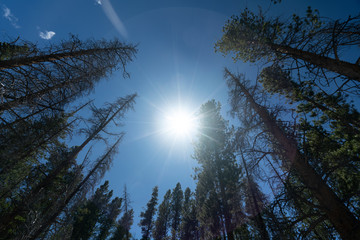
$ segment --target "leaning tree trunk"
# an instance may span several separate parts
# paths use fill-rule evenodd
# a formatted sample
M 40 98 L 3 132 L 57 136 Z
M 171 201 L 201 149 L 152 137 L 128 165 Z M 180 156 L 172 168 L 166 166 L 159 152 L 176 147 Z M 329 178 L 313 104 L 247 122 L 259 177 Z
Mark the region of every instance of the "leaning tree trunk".
M 10 213 L 2 217 L 0 221 L 0 231 L 6 230 L 7 224 L 13 220 L 16 216 L 21 214 L 22 212 L 26 210 L 25 208 L 28 204 L 33 202 L 36 200 L 36 196 L 44 189 L 51 185 L 56 177 L 62 172 L 70 167 L 72 163 L 76 160 L 77 155 L 84 149 L 86 145 L 96 137 L 120 112 L 127 108 L 128 108 L 129 104 L 133 101 L 136 95 L 132 95 L 128 100 L 113 113 L 109 117 L 109 115 L 105 118 L 84 142 L 73 151 L 69 155 L 59 166 L 42 180 L 26 197 L 24 197 L 22 202 Z
M 1 103 L 0 104 L 0 113 L 17 107 L 23 105 L 32 105 L 27 103 L 31 102 L 35 102 L 36 99 L 40 99 L 45 95 L 54 91 L 61 89 L 65 87 L 69 87 L 72 85 L 80 83 L 81 81 L 86 79 L 86 76 L 85 76 L 74 79 L 68 79 L 62 82 L 58 83 L 54 85 L 40 90 L 36 92 L 30 93 L 26 95 L 16 98 L 15 98 L 8 96 L 8 98 L 12 98 L 12 100 L 7 102 Z
M 293 57 L 291 58 L 300 59 L 309 63 L 317 66 L 331 71 L 347 77 L 348 78 L 360 82 L 360 67 L 359 65 L 340 60 L 337 60 L 326 56 L 322 56 L 311 52 L 301 50 L 287 46 L 275 44 L 270 44 L 270 47 L 275 51 Z
M 112 47 L 113 48 L 101 48 L 89 49 L 73 51 L 55 54 L 50 54 L 37 56 L 29 57 L 16 58 L 8 60 L 0 61 L 0 70 L 10 69 L 12 68 L 31 65 L 37 64 L 45 62 L 51 62 L 63 59 L 70 58 L 75 58 L 80 56 L 89 55 L 95 54 L 99 52 L 120 50 L 121 48 L 116 48 Z M 128 50 L 132 49 L 129 47 L 125 46 L 121 49 Z
M 256 103 L 249 91 L 245 87 L 235 76 L 226 69 L 226 74 L 234 81 L 246 98 L 251 107 L 260 117 L 268 130 L 284 149 L 283 155 L 285 158 L 297 172 L 305 185 L 311 192 L 318 201 L 321 208 L 340 235 L 342 239 L 350 240 L 358 238 L 360 235 L 360 223 L 321 177 L 306 160 L 302 153 L 298 150 L 297 145 L 295 140 L 289 138 L 270 115 L 268 111 L 263 107 Z M 288 166 L 288 162 L 284 162 L 284 166 Z
M 27 151 L 18 158 L 19 161 L 23 159 L 25 159 L 31 156 L 33 152 L 34 152 L 41 148 L 45 149 L 45 145 L 50 142 L 71 127 L 78 119 L 74 119 L 74 120 L 62 127 L 52 134 L 52 135 L 33 146 Z M 3 192 L 0 196 L 0 199 L 3 199 L 8 196 L 9 193 L 16 187 L 25 179 L 27 175 L 24 175 L 24 176 L 17 180 L 17 182 L 9 187 L 7 191 Z M 10 162 L 9 164 L 3 166 L 1 172 L 0 170 L 0 175 L 9 171 L 13 168 L 14 162 Z M 68 116 L 72 116 L 79 111 L 89 104 L 89 103 L 93 101 L 91 100 L 81 106 L 68 115 Z M 42 136 L 40 136 L 40 139 L 42 139 Z M 10 127 L 12 124 L 11 122 Z M 18 120 L 21 121 L 21 119 Z
M 100 169 L 101 165 L 105 163 L 109 158 L 110 156 L 114 151 L 116 147 L 122 139 L 122 137 L 120 137 L 116 142 L 107 152 L 96 164 L 90 171 L 86 176 L 76 187 L 63 202 L 55 211 L 54 213 L 49 216 L 46 220 L 32 235 L 29 239 L 34 240 L 38 238 L 47 228 L 51 226 L 56 219 L 75 196 L 78 192 L 79 193 L 84 186 L 95 173 Z

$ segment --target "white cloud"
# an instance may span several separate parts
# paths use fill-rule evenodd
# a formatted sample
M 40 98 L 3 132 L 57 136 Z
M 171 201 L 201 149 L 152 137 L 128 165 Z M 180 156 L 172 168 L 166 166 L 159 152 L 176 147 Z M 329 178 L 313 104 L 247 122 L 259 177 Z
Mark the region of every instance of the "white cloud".
M 43 32 L 40 32 L 39 35 L 42 39 L 49 40 L 55 35 L 55 32 L 51 31 L 47 31 Z
M 16 23 L 18 22 L 18 18 L 17 18 L 12 14 L 10 9 L 4 5 L 2 5 L 3 15 L 3 17 L 7 19 L 15 28 L 20 28 L 20 26 Z
M 101 5 L 102 5 L 102 0 L 95 0 L 96 4 Z

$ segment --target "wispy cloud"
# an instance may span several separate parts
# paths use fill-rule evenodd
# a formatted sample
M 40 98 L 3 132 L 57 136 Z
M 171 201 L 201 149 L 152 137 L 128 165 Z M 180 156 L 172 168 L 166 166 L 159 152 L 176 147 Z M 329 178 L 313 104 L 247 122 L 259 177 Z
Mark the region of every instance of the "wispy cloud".
M 10 9 L 4 5 L 2 5 L 3 15 L 3 17 L 7 19 L 15 28 L 20 28 L 20 26 L 16 23 L 18 22 L 18 18 L 17 18 L 12 14 Z
M 111 4 L 109 0 L 97 0 L 102 2 L 101 3 L 101 4 L 104 11 L 106 15 L 111 22 L 121 35 L 125 38 L 129 37 L 128 36 L 127 31 L 124 25 L 116 13 Z
M 95 3 L 99 5 L 102 5 L 102 0 L 95 0 Z
M 47 31 L 43 32 L 40 32 L 39 35 L 42 39 L 49 40 L 53 37 L 56 33 L 52 31 Z

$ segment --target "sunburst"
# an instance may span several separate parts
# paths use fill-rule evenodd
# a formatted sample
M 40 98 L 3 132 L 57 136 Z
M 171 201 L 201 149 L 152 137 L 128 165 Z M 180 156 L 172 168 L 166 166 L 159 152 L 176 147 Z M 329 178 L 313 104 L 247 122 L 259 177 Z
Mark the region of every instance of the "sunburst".
M 196 131 L 197 127 L 197 123 L 196 118 L 190 111 L 187 111 L 183 109 L 179 109 L 171 111 L 165 116 L 164 123 L 164 132 L 177 138 L 181 138 L 182 139 L 187 138 L 187 139 L 192 137 Z

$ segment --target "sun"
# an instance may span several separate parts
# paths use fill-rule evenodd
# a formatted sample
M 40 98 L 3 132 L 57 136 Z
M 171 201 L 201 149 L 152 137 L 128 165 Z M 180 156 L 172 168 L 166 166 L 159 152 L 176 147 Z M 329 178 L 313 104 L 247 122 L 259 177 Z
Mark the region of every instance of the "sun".
M 165 116 L 165 131 L 169 134 L 176 136 L 178 138 L 190 138 L 196 131 L 197 126 L 197 122 L 196 119 L 192 113 L 183 109 L 177 109 L 179 110 L 174 110 L 169 113 Z

